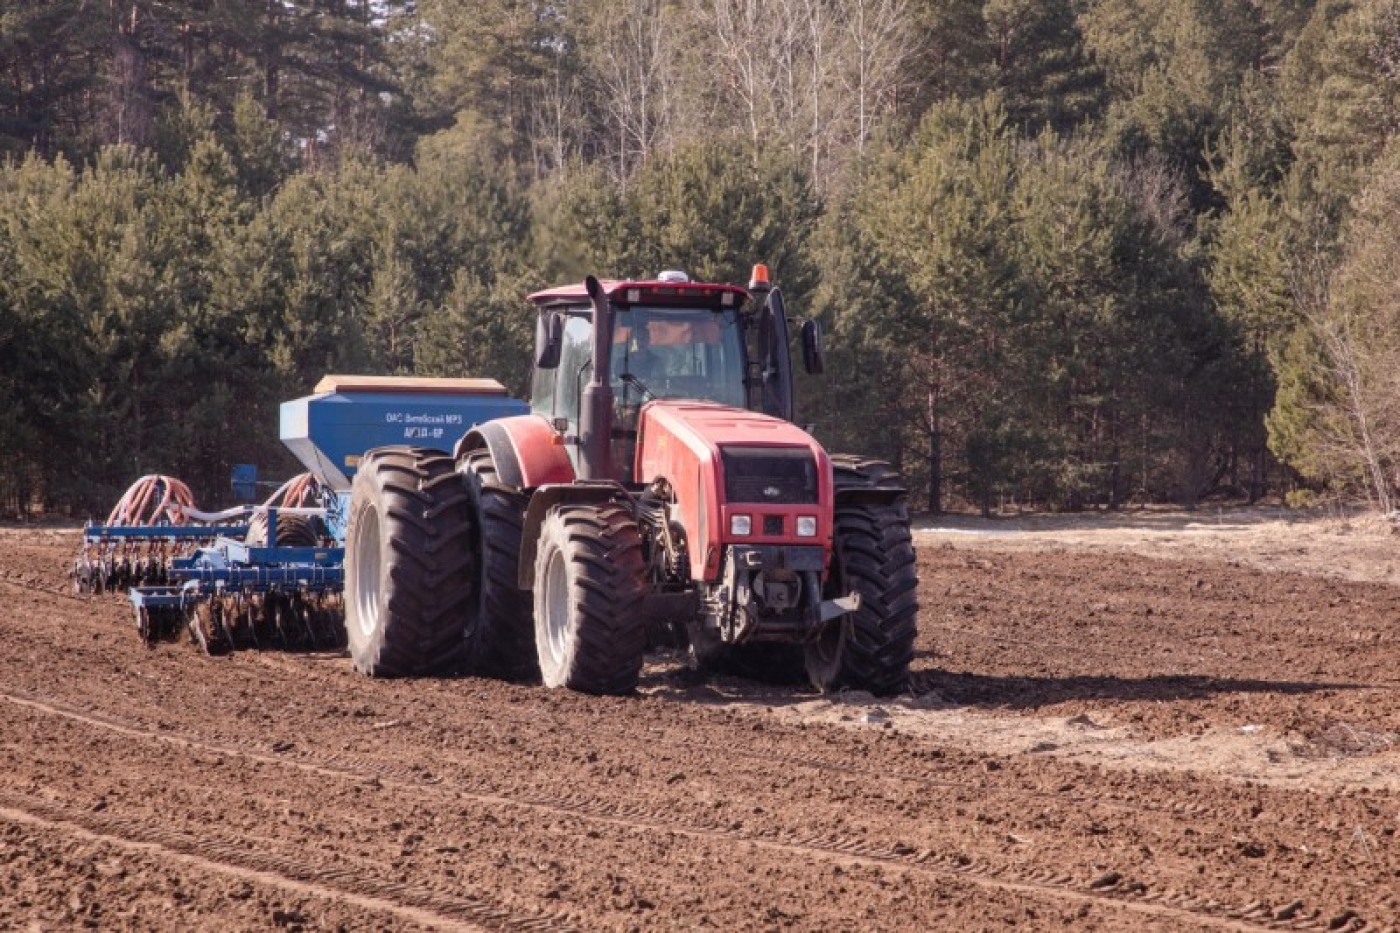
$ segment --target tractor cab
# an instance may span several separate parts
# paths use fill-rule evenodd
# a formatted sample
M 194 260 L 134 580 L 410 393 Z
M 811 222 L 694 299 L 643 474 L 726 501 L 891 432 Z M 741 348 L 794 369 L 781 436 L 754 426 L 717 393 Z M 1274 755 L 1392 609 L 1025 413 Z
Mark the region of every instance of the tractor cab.
M 576 285 L 537 293 L 529 297 L 538 309 L 536 363 L 531 402 L 532 412 L 549 420 L 564 435 L 571 462 L 580 470 L 586 389 L 594 378 L 595 350 L 607 348 L 607 389 L 611 399 L 607 446 L 611 468 L 605 478 L 634 482 L 638 420 L 643 404 L 660 399 L 707 401 L 793 420 L 792 383 L 787 328 L 781 293 L 769 287 L 766 267 L 757 266 L 748 290 L 736 286 L 693 283 L 683 272 L 665 271 L 654 281 L 601 281 L 601 301 L 595 303 L 584 286 Z M 821 371 L 820 333 L 814 321 L 803 326 L 804 355 L 810 372 Z M 604 333 L 595 335 L 595 322 L 602 319 Z

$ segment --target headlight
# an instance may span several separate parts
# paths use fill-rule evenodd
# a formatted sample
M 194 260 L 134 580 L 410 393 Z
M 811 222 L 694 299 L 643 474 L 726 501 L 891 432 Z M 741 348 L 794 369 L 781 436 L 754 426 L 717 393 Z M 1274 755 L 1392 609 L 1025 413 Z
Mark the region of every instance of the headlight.
M 752 530 L 752 521 L 751 516 L 743 514 L 731 514 L 730 533 L 737 536 L 747 536 L 751 534 Z
M 796 534 L 801 537 L 815 537 L 817 533 L 817 520 L 815 516 L 799 516 L 796 520 Z

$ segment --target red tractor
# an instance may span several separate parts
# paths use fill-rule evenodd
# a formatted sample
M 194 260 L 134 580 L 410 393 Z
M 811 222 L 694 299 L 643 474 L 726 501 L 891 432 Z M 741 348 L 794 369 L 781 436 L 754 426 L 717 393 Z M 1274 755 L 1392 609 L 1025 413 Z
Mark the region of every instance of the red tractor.
M 695 283 L 672 271 L 653 281 L 597 281 L 530 295 L 538 316 L 531 413 L 476 425 L 458 441 L 452 455 L 416 447 L 382 447 L 366 454 L 353 481 L 346 552 L 347 631 L 354 664 L 369 675 L 393 676 L 459 669 L 604 695 L 634 690 L 651 634 L 671 633 L 701 667 L 729 658 L 778 671 L 797 669 L 823 690 L 842 684 L 887 694 L 904 688 L 916 633 L 917 583 L 905 491 L 896 472 L 883 462 L 829 453 L 794 423 L 789 324 L 781 295 L 758 265 L 749 287 Z M 811 320 L 800 327 L 802 354 L 809 373 L 823 369 L 820 329 Z

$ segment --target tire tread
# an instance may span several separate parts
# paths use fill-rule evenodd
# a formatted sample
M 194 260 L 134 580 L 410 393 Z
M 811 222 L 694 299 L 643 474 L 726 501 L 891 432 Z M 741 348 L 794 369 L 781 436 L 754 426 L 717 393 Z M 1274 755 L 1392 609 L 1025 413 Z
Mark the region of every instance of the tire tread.
M 832 456 L 836 477 L 835 540 L 838 561 L 846 586 L 861 594 L 861 606 L 853 616 L 843 662 L 842 679 L 850 685 L 883 696 L 905 689 L 917 634 L 918 580 L 907 502 L 903 495 L 878 501 L 842 500 L 842 490 L 904 490 L 902 479 L 892 466 L 882 461 L 846 455 Z
M 488 450 L 476 450 L 465 454 L 456 467 L 465 480 L 479 528 L 476 577 L 478 585 L 469 625 L 475 628 L 472 668 L 477 673 L 513 680 L 533 680 L 540 675 L 534 641 L 532 593 L 518 587 L 518 570 L 525 512 L 529 504 L 527 495 L 501 484 L 492 456 Z
M 573 617 L 569 630 L 571 644 L 564 670 L 555 672 L 557 685 L 590 694 L 623 695 L 636 690 L 646 646 L 646 622 L 641 612 L 646 586 L 640 533 L 631 513 L 616 503 L 599 504 L 563 504 L 555 507 L 545 521 L 537 575 L 547 566 L 550 552 L 562 548 L 572 583 L 569 596 Z M 544 625 L 542 607 L 536 606 L 537 625 Z M 548 661 L 542 657 L 542 670 L 549 667 Z M 543 633 L 536 638 L 543 646 Z M 537 582 L 536 593 L 544 592 Z
M 471 513 L 469 500 L 451 457 L 439 451 L 412 447 L 377 448 L 364 456 L 356 476 L 356 498 L 367 497 L 379 506 L 381 531 L 390 535 L 390 564 L 386 574 L 388 592 L 381 596 L 382 637 L 377 644 L 356 644 L 353 594 L 347 593 L 347 624 L 355 667 L 374 677 L 394 677 L 457 672 L 465 667 L 468 645 L 463 633 L 467 604 L 475 590 L 469 578 Z M 351 585 L 355 547 L 347 548 L 347 592 Z M 349 538 L 353 541 L 356 510 L 353 505 Z

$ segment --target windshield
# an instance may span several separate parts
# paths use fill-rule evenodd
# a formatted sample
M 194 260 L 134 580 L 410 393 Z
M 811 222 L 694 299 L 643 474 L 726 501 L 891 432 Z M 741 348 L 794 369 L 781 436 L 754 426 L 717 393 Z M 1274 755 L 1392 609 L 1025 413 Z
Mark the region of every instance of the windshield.
M 745 406 L 743 345 L 736 311 L 632 306 L 618 311 L 615 322 L 611 371 L 620 405 L 637 405 L 651 398 L 674 398 L 708 400 L 738 407 Z
M 745 349 L 737 310 L 632 306 L 616 309 L 611 362 L 611 374 L 615 408 L 612 430 L 613 460 L 619 477 L 625 482 L 632 481 L 639 414 L 643 403 L 658 398 L 703 400 L 745 408 Z M 579 419 L 583 390 L 590 377 L 592 318 L 584 309 L 569 309 L 564 326 L 558 367 L 536 370 L 531 409 L 558 424 L 562 418 L 564 434 L 574 437 L 567 449 L 577 468 Z

